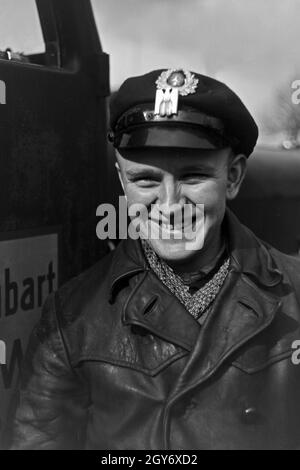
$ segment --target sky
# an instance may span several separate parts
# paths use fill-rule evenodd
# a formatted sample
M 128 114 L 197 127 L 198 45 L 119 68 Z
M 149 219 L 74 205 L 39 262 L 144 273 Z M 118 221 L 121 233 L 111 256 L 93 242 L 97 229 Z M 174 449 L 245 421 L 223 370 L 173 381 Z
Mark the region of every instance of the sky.
M 290 86 L 291 77 L 300 78 L 300 0 L 200 0 L 109 0 L 92 0 L 104 50 L 111 54 L 111 82 L 113 88 L 129 75 L 139 74 L 155 68 L 184 67 L 190 70 L 209 75 L 225 82 L 237 92 L 259 122 L 272 106 L 272 98 L 277 88 Z
M 126 77 L 141 74 L 156 68 L 183 68 L 212 76 L 225 82 L 238 93 L 259 124 L 266 120 L 266 116 L 271 115 L 275 92 L 284 86 L 288 90 L 293 79 L 300 79 L 300 0 L 128 0 L 91 0 L 94 10 L 103 50 L 110 55 L 111 89 L 116 89 Z M 0 0 L 0 47 L 4 48 L 8 45 L 18 50 L 37 52 L 44 48 L 37 17 L 34 0 Z

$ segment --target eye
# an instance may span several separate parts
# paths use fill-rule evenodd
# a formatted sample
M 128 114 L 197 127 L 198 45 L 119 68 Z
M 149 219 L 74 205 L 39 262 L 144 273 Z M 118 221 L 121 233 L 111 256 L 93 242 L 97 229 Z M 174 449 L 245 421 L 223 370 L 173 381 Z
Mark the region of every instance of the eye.
M 133 182 L 137 185 L 141 187 L 150 187 L 158 185 L 160 181 L 159 178 L 158 178 L 151 176 L 138 176 L 140 177 L 136 177 L 131 180 Z
M 194 172 L 192 173 L 188 173 L 183 175 L 181 178 L 182 181 L 187 184 L 196 184 L 205 179 L 209 176 L 208 175 L 203 173 Z

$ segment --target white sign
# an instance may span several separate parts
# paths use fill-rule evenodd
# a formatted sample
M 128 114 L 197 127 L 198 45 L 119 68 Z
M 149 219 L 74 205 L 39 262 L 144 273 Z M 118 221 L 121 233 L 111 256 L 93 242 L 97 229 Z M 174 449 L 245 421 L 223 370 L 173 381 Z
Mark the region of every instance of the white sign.
M 5 240 L 0 240 L 0 426 L 2 422 L 2 430 L 0 427 L 0 436 L 3 429 L 10 400 L 18 378 L 20 365 L 26 349 L 29 335 L 34 325 L 39 319 L 41 312 L 41 308 L 48 295 L 57 288 L 58 274 L 58 233 L 49 233 L 48 234 Z

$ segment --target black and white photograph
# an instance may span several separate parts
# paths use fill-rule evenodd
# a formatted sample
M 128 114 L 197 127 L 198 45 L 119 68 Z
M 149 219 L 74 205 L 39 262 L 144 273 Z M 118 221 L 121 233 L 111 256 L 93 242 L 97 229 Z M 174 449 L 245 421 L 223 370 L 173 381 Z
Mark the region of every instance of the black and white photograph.
M 96 451 L 97 465 L 120 465 L 131 468 L 143 464 L 200 465 L 200 451 L 229 450 L 300 450 L 300 0 L 54 0 L 0 0 L 0 451 L 49 450 Z

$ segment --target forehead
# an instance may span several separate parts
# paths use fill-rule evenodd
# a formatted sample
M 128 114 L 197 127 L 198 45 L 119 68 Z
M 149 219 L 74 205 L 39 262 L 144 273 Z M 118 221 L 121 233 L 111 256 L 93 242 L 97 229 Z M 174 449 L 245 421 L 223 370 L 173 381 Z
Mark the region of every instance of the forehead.
M 200 168 L 215 169 L 223 166 L 227 163 L 230 152 L 229 148 L 216 150 L 186 149 L 168 149 L 158 148 L 148 149 L 132 149 L 120 152 L 116 152 L 118 161 L 121 167 L 124 171 L 134 168 L 136 169 L 157 168 L 163 171 L 173 172 L 183 170 L 187 168 Z

